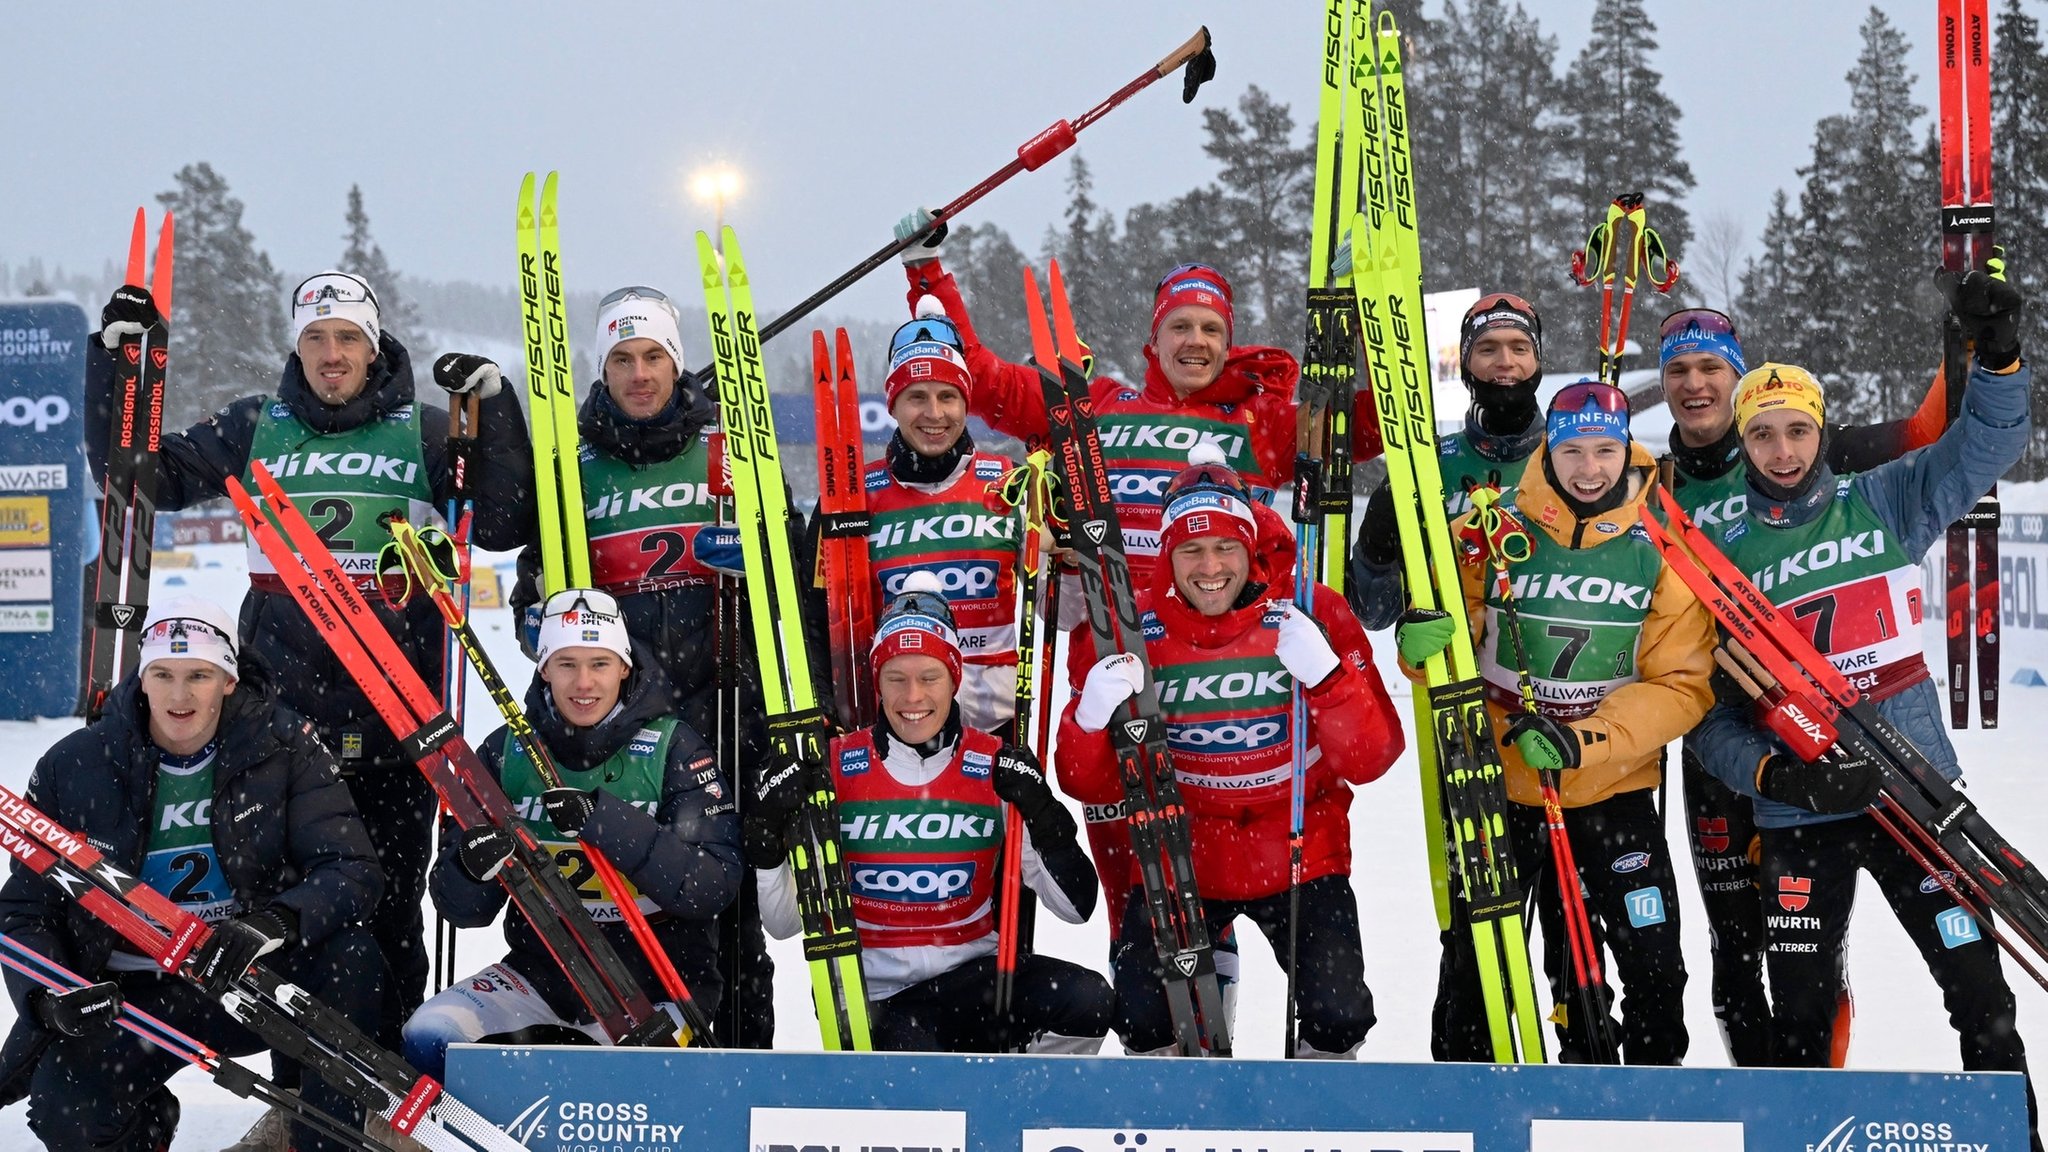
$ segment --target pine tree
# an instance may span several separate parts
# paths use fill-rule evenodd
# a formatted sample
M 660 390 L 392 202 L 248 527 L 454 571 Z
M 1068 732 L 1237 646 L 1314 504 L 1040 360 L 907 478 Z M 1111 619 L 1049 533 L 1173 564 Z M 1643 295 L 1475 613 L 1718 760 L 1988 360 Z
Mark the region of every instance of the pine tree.
M 1796 323 L 1798 287 L 1793 268 L 1799 221 L 1791 214 L 1788 194 L 1780 188 L 1774 192 L 1770 212 L 1762 233 L 1762 251 L 1748 260 L 1740 277 L 1740 293 L 1728 306 L 1749 358 L 1756 364 L 1768 359 L 1797 359 L 1795 350 L 1799 337 Z
M 167 426 L 183 428 L 239 396 L 272 388 L 286 352 L 286 285 L 242 222 L 243 202 L 231 195 L 227 181 L 205 162 L 183 168 L 175 176 L 175 188 L 158 195 L 160 205 L 177 216 L 178 246 L 171 375 L 167 382 Z
M 1221 171 L 1201 203 L 1187 205 L 1205 229 L 1213 254 L 1177 253 L 1175 259 L 1213 260 L 1233 284 L 1234 343 L 1286 345 L 1298 343 L 1305 321 L 1303 286 L 1306 282 L 1312 196 L 1313 144 L 1295 144 L 1293 112 L 1254 84 L 1238 100 L 1236 114 L 1224 109 L 1205 109 L 1205 153 L 1220 163 Z
M 2042 262 L 2048 261 L 2048 122 L 2048 55 L 2044 55 L 2038 20 L 2024 13 L 2018 0 L 2009 0 L 1997 16 L 1993 58 L 1993 160 L 1998 242 L 2006 251 L 2008 275 L 2030 301 L 2040 300 L 2043 285 L 2048 283 Z M 2035 386 L 2033 432 L 2027 456 L 2015 471 L 2015 479 L 2037 479 L 2048 475 L 2048 380 Z M 2022 348 L 2048 348 L 2048 322 L 2041 307 L 2031 307 L 2021 314 Z
M 392 269 L 382 249 L 372 238 L 360 186 L 351 184 L 347 200 L 345 246 L 338 268 L 366 280 L 378 297 L 380 327 L 418 358 L 426 358 L 431 350 L 415 346 L 414 336 L 419 330 L 417 314 L 404 290 L 400 275 Z
M 1109 299 L 1102 295 L 1104 269 L 1113 248 L 1113 221 L 1092 197 L 1093 180 L 1085 159 L 1077 153 L 1072 159 L 1067 185 L 1069 200 L 1064 215 L 1064 230 L 1049 230 L 1045 247 L 1046 255 L 1059 260 L 1078 328 L 1092 331 L 1103 317 Z
M 1664 91 L 1661 74 L 1648 64 L 1658 47 L 1656 27 L 1644 10 L 1643 0 L 1599 0 L 1591 21 L 1591 36 L 1562 85 L 1573 127 L 1568 136 L 1569 168 L 1564 190 L 1577 224 L 1563 237 L 1566 250 L 1583 242 L 1585 229 L 1618 193 L 1641 192 L 1647 197 L 1649 220 L 1673 255 L 1682 258 L 1692 230 L 1682 203 L 1696 182 L 1682 157 L 1679 134 L 1680 109 Z M 1587 289 L 1565 309 L 1546 309 L 1546 344 L 1569 356 L 1578 349 L 1592 350 L 1597 337 L 1598 293 Z M 1648 346 L 1649 323 L 1637 322 L 1637 340 Z M 1654 313 L 1661 302 L 1638 300 Z
M 1004 230 L 994 225 L 971 226 L 955 225 L 950 228 L 944 259 L 948 268 L 955 273 L 979 341 L 1005 360 L 1020 361 L 1028 356 L 1031 343 L 1019 270 L 1027 263 L 1025 255 Z

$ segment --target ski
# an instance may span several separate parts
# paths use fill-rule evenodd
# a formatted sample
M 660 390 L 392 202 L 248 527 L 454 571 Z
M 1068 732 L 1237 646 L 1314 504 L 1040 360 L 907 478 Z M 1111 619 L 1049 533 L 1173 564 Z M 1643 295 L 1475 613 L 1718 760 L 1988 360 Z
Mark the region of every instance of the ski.
M 1941 266 L 1955 273 L 1986 268 L 1995 256 L 1995 215 L 1992 200 L 1990 31 L 1986 0 L 1939 0 L 1938 46 Z M 1976 506 L 1947 529 L 1944 570 L 1951 728 L 1969 728 L 1972 650 L 1976 660 L 1975 694 L 1982 728 L 1997 728 L 2000 618 L 1998 558 L 1999 505 L 1995 484 Z M 1941 325 L 1949 423 L 1961 416 L 1970 355 L 1958 321 L 1951 314 Z
M 343 1146 L 363 1152 L 379 1152 L 382 1146 L 355 1127 L 317 1108 L 146 1011 L 124 1001 L 113 1023 L 124 1031 L 202 1070 L 218 1085 L 235 1096 L 256 1101 L 289 1112 L 295 1121 L 307 1124 Z M 0 964 L 53 993 L 64 993 L 89 986 L 91 982 L 48 957 L 10 937 L 0 933 Z
M 734 231 L 726 226 L 715 248 L 708 234 L 697 232 L 696 244 L 714 354 L 725 449 L 751 595 L 747 598 L 754 646 L 760 668 L 768 733 L 778 758 L 801 772 L 807 792 L 790 858 L 821 1035 L 827 1050 L 870 1049 L 868 1006 L 850 890 L 838 838 L 838 808 L 826 761 L 827 723 L 815 695 L 790 544 L 788 497 L 760 354 L 750 282 Z
M 1050 453 L 1037 448 L 1003 478 L 1002 497 L 1021 516 L 1017 577 L 1018 656 L 1012 729 L 1016 744 L 1030 746 L 1034 716 L 1038 714 L 1039 643 L 1038 624 L 1044 608 L 1045 586 L 1058 584 L 1044 579 L 1042 539 L 1055 495 L 1049 471 Z M 999 884 L 998 943 L 993 1011 L 1002 1038 L 998 1050 L 1012 1051 L 1010 1027 L 1015 973 L 1023 948 L 1019 937 L 1022 900 L 1021 851 L 1025 829 L 1019 812 L 1006 803 L 1003 869 Z M 1045 665 L 1050 666 L 1050 642 L 1057 631 L 1056 620 L 1048 621 Z M 1041 740 L 1032 750 L 1046 764 L 1047 745 Z
M 521 183 L 516 218 L 529 416 L 538 490 L 543 598 L 568 587 L 590 587 L 590 559 L 580 473 L 580 445 L 561 267 L 557 205 L 557 173 L 547 173 L 536 205 L 534 173 L 528 172 Z
M 418 764 L 459 826 L 466 830 L 494 825 L 508 834 L 516 845 L 513 859 L 499 875 L 512 899 L 564 972 L 610 1040 L 621 1045 L 669 1043 L 675 1038 L 674 1020 L 652 1004 L 589 917 L 574 889 L 517 817 L 516 810 L 382 624 L 349 576 L 341 572 L 328 548 L 260 461 L 250 462 L 262 503 L 235 477 L 226 484 L 248 532 L 347 672 Z
M 1223 1055 L 1231 1051 L 1228 1025 L 1192 861 L 1191 840 L 1169 753 L 1123 548 L 1123 540 L 1098 437 L 1061 274 L 1055 261 L 1049 268 L 1053 323 L 1029 266 L 1023 272 L 1035 359 L 1044 393 L 1049 426 L 1048 449 L 1059 465 L 1070 508 L 1068 521 L 1097 655 L 1130 653 L 1142 668 L 1143 687 L 1108 730 L 1126 796 L 1128 825 L 1161 966 L 1176 1043 L 1184 1056 Z
M 548 788 L 562 787 L 562 779 L 553 758 L 500 674 L 467 618 L 467 606 L 457 597 L 454 542 L 437 528 L 418 529 L 395 514 L 384 524 L 394 538 L 379 558 L 380 588 L 388 588 L 395 573 L 408 594 L 414 587 L 427 593 L 442 614 L 446 628 L 459 645 L 458 672 L 462 655 L 467 657 L 510 731 Z M 566 871 L 587 864 L 682 1016 L 688 1028 L 682 1043 L 710 1043 L 711 1020 L 693 997 L 655 934 L 636 892 L 596 844 L 585 842 L 558 852 L 556 860 Z
M 817 510 L 820 527 L 817 584 L 826 594 L 834 702 L 841 726 L 849 731 L 872 724 L 877 706 L 866 654 L 874 629 L 874 581 L 869 563 L 867 536 L 870 526 L 864 487 L 865 476 L 855 368 L 848 333 L 840 327 L 830 348 L 822 331 L 813 331 L 814 395 L 820 492 Z
M 1801 759 L 1813 761 L 1836 747 L 1871 762 L 1882 778 L 1880 801 L 1868 811 L 1965 908 L 1976 913 L 1982 925 L 2039 982 L 2048 983 L 2034 961 L 2048 959 L 2048 883 L 2031 861 L 1995 828 L 1957 786 L 1946 779 L 1809 640 L 1806 632 L 1779 611 L 1690 519 L 1667 489 L 1658 489 L 1665 524 L 1646 516 L 1645 527 L 1673 570 L 1689 585 L 1727 634 L 1716 660 L 1759 704 L 1759 719 Z M 1996 912 L 2004 928 L 1983 914 Z
M 381 1047 L 341 1015 L 258 963 L 233 979 L 219 998 L 222 1008 L 279 1054 L 305 1065 L 327 1083 L 435 1152 L 519 1152 L 520 1144 L 393 1053 Z M 0 786 L 0 845 L 24 866 L 46 879 L 168 973 L 182 973 L 185 959 L 212 934 L 210 926 L 107 859 L 84 837 L 49 819 L 12 791 Z
M 1420 252 L 1407 125 L 1406 91 L 1398 30 L 1391 13 L 1381 13 L 1376 27 L 1373 66 L 1378 84 L 1363 85 L 1361 141 L 1368 154 L 1361 197 L 1367 211 L 1354 218 L 1350 231 L 1358 310 L 1399 531 L 1406 588 L 1415 608 L 1443 610 L 1455 621 L 1452 644 L 1425 664 L 1430 739 L 1438 769 L 1439 798 L 1451 835 L 1458 890 L 1467 907 L 1494 1058 L 1498 1062 L 1542 1062 L 1544 1050 L 1524 928 L 1524 899 L 1506 828 L 1508 805 L 1504 773 L 1487 712 L 1446 514 L 1423 315 Z
M 146 261 L 146 210 L 136 209 L 124 284 L 139 288 L 147 285 L 160 321 L 142 334 L 123 338 L 116 353 L 115 411 L 105 463 L 101 529 L 87 698 L 87 719 L 98 720 L 110 692 L 135 665 L 141 630 L 147 615 L 154 528 L 158 465 L 173 296 L 175 218 L 167 212 L 160 222 L 153 268 Z

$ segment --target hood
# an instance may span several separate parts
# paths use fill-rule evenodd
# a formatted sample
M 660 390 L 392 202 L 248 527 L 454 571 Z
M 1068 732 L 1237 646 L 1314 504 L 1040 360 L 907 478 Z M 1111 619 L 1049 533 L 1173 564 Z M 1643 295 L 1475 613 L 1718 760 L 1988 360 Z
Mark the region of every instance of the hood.
M 669 713 L 669 683 L 658 661 L 651 659 L 639 660 L 625 683 L 620 704 L 611 715 L 592 728 L 571 730 L 550 701 L 547 685 L 536 670 L 525 697 L 525 711 L 555 762 L 564 770 L 580 771 L 595 767 L 622 749 L 646 724 Z
M 273 712 L 270 701 L 260 687 L 239 681 L 235 691 L 224 699 L 216 739 L 220 748 L 215 787 L 233 774 L 231 766 L 258 763 L 273 753 L 279 742 L 269 725 Z M 154 771 L 160 754 L 148 733 L 148 701 L 140 689 L 139 674 L 131 674 L 113 689 L 101 719 L 94 724 L 113 762 L 129 765 L 145 775 Z
M 1288 397 L 1295 395 L 1300 366 L 1292 354 L 1282 349 L 1263 346 L 1233 346 L 1227 350 L 1225 364 L 1216 381 L 1181 402 L 1164 375 L 1153 346 L 1147 344 L 1144 349 L 1146 364 L 1144 395 L 1155 402 L 1232 406 L 1241 404 L 1261 392 Z
M 339 407 L 325 403 L 313 392 L 297 352 L 289 353 L 281 375 L 278 396 L 304 424 L 321 434 L 331 434 L 348 431 L 389 415 L 416 401 L 414 374 L 407 349 L 388 333 L 379 335 L 379 357 L 370 365 L 364 390 Z
M 688 375 L 679 380 L 669 405 L 661 412 L 645 420 L 632 420 L 617 407 L 602 380 L 592 386 L 579 412 L 577 425 L 584 441 L 609 456 L 635 466 L 664 462 L 681 454 L 700 438 L 703 428 L 715 422 L 718 408 L 706 393 L 691 385 Z
M 1610 540 L 1619 538 L 1642 519 L 1647 492 L 1654 478 L 1656 463 L 1649 450 L 1639 442 L 1631 442 L 1629 460 L 1621 480 L 1626 487 L 1626 498 L 1619 507 L 1587 517 L 1579 517 L 1552 484 L 1545 464 L 1548 444 L 1536 448 L 1512 499 L 1520 518 L 1530 529 L 1543 531 L 1557 543 L 1574 549 L 1595 547 Z

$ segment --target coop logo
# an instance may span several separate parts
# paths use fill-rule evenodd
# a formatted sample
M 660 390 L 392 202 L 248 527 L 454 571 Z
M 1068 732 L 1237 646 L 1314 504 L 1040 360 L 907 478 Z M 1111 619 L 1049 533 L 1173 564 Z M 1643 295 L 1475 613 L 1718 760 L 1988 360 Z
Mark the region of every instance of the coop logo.
M 973 862 L 962 863 L 870 865 L 852 869 L 852 886 L 856 896 L 892 903 L 937 903 L 956 898 L 966 893 L 972 885 L 975 869 Z
M 14 396 L 0 402 L 0 423 L 16 427 L 32 427 L 39 433 L 69 420 L 72 409 L 66 397 L 56 395 L 44 395 L 39 397 Z
M 1277 1130 L 1097 1129 L 1058 1128 L 1023 1130 L 1021 1152 L 1208 1152 L 1227 1149 L 1272 1150 L 1310 1149 L 1314 1152 L 1473 1152 L 1473 1135 L 1465 1132 L 1390 1132 L 1328 1131 L 1305 1132 Z
M 1975 1142 L 1958 1138 L 1956 1126 L 1946 1121 L 1887 1120 L 1861 1122 L 1853 1115 L 1842 1120 L 1817 1142 L 1804 1144 L 1805 1152 L 1989 1152 L 1990 1142 Z
M 529 1149 L 574 1149 L 578 1152 L 677 1152 L 696 1145 L 682 1143 L 687 1125 L 656 1122 L 647 1103 L 603 1101 L 566 1098 L 557 1102 L 551 1095 L 536 1099 L 502 1127 L 504 1131 Z
M 1177 723 L 1168 725 L 1168 744 L 1175 751 L 1197 752 L 1218 751 L 1251 751 L 1278 745 L 1287 738 L 1286 726 L 1276 721 L 1257 721 L 1245 723 L 1233 721 L 1220 721 L 1207 723 Z
M 897 569 L 883 574 L 882 583 L 885 596 L 892 598 L 901 594 L 908 579 L 913 572 L 928 572 L 935 576 L 948 601 L 989 597 L 993 594 L 998 578 L 998 566 L 993 562 L 965 562 L 959 563 L 921 565 L 917 567 Z

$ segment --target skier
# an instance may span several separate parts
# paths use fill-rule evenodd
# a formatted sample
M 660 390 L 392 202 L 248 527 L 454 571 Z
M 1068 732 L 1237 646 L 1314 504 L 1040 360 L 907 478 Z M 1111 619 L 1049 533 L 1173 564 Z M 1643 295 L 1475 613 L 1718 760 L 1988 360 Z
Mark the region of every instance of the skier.
M 239 398 L 186 431 L 162 437 L 157 505 L 171 511 L 224 495 L 228 476 L 250 483 L 249 462 L 260 458 L 312 520 L 344 566 L 369 588 L 383 532 L 378 517 L 387 510 L 403 510 L 414 523 L 437 522 L 452 489 L 446 446 L 447 412 L 416 401 L 410 354 L 380 326 L 378 298 L 366 281 L 345 272 L 325 271 L 302 281 L 289 302 L 295 350 L 287 357 L 276 392 Z M 429 967 L 421 911 L 436 798 L 430 786 L 251 541 L 249 551 L 252 589 L 242 604 L 239 632 L 245 670 L 269 678 L 276 699 L 303 715 L 337 757 L 385 874 L 388 892 L 369 922 L 390 970 L 377 1038 L 395 1047 L 400 1025 L 424 996 Z M 459 397 L 473 392 L 483 398 L 475 461 L 473 542 L 485 550 L 517 547 L 532 519 L 533 474 L 523 419 L 495 364 L 480 356 L 449 352 L 434 364 L 434 382 Z M 87 449 L 96 475 L 102 472 L 112 410 L 113 351 L 123 334 L 145 329 L 156 320 L 154 303 L 132 285 L 117 292 L 106 307 L 96 348 L 89 349 Z M 420 596 L 405 610 L 388 609 L 371 596 L 372 607 L 415 667 L 430 684 L 443 676 L 444 624 L 432 601 Z
M 1015 710 L 1017 651 L 1016 565 L 1021 517 L 1010 510 L 1001 492 L 1015 461 L 978 449 L 966 426 L 969 380 L 962 338 L 934 296 L 918 300 L 914 316 L 893 334 L 884 396 L 896 427 L 882 459 L 868 463 L 863 482 L 871 526 L 869 537 L 870 565 L 884 602 L 900 593 L 914 572 L 937 573 L 960 631 L 964 675 L 956 694 L 965 726 L 1009 737 Z
M 1922 649 L 1919 556 L 2021 456 L 2029 439 L 2030 371 L 2019 356 L 2020 293 L 2003 281 L 1976 271 L 1937 278 L 1975 351 L 1962 417 L 1930 446 L 1851 478 L 1836 476 L 1826 457 L 1825 405 L 1820 385 L 1803 368 L 1766 363 L 1744 375 L 1734 398 L 1746 468 L 1746 509 L 1711 536 L 1789 618 L 1814 621 L 1813 642 L 1946 777 L 1961 773 Z M 1755 800 L 1774 1031 L 1773 1064 L 1794 1067 L 1823 1067 L 1829 1060 L 1840 961 L 1858 869 L 1871 873 L 1939 985 L 1968 1070 L 2026 1070 L 2025 1053 L 1995 943 L 1874 822 L 1851 818 L 1874 801 L 1880 784 L 1873 768 L 1839 750 L 1807 765 L 1758 725 L 1747 700 L 1724 700 L 1709 715 L 1693 742 L 1706 768 L 1728 787 Z
M 1465 313 L 1460 324 L 1460 371 L 1471 398 L 1463 431 L 1441 438 L 1438 452 L 1449 518 L 1470 510 L 1467 483 L 1486 483 L 1497 473 L 1503 496 L 1511 496 L 1526 463 L 1544 439 L 1544 413 L 1535 396 L 1542 379 L 1542 327 L 1539 315 L 1527 299 L 1498 291 L 1481 297 Z M 1347 598 L 1368 631 L 1392 627 L 1406 603 L 1402 583 L 1399 536 L 1391 490 L 1383 480 L 1370 494 L 1352 553 Z
M 735 897 L 741 875 L 738 816 L 711 749 L 674 711 L 660 663 L 638 663 L 617 600 L 601 590 L 569 589 L 550 597 L 542 612 L 538 665 L 524 709 L 562 776 L 562 787 L 549 789 L 510 729 L 501 726 L 477 750 L 532 834 L 567 868 L 587 876 L 583 845 L 595 847 L 618 866 L 695 1001 L 715 1013 L 722 991 L 714 919 Z M 604 1034 L 583 1008 L 557 962 L 519 910 L 506 911 L 507 956 L 433 996 L 404 1026 L 405 1055 L 415 1066 L 438 1078 L 450 1042 L 602 1043 Z M 430 883 L 437 909 L 458 927 L 486 927 L 506 909 L 507 891 L 495 878 L 515 850 L 510 834 L 497 827 L 460 831 L 447 823 Z M 607 894 L 591 884 L 581 890 L 587 908 L 642 988 L 659 989 L 659 980 Z
M 660 666 L 669 696 L 668 708 L 695 732 L 738 744 L 724 749 L 723 763 L 758 764 L 766 746 L 758 672 L 749 644 L 728 652 L 716 626 L 721 581 L 743 574 L 737 529 L 719 523 L 719 502 L 711 490 L 718 410 L 712 398 L 682 382 L 684 360 L 677 307 L 657 288 L 638 285 L 619 288 L 601 300 L 594 332 L 603 385 L 590 388 L 577 417 L 592 582 L 617 600 L 643 667 Z M 720 917 L 721 952 L 727 956 L 728 1010 L 716 1017 L 723 1044 L 766 1049 L 773 1039 L 772 960 L 767 953 L 750 884 L 742 884 L 740 899 Z M 523 552 L 510 602 L 530 656 L 540 621 L 540 553 L 531 546 Z M 718 715 L 721 669 L 739 691 L 740 724 Z M 744 600 L 735 604 L 744 623 Z
M 1714 1010 L 1730 1057 L 1737 1066 L 1771 1065 L 1770 1004 L 1765 990 L 1763 944 L 1765 907 L 1752 854 L 1757 829 L 1750 799 L 1729 790 L 1703 768 L 1690 736 L 1681 750 L 1682 782 L 1693 865 L 1709 926 Z M 1666 403 L 1673 421 L 1667 478 L 1675 497 L 1697 523 L 1710 528 L 1741 518 L 1746 502 L 1733 398 L 1736 383 L 1748 371 L 1738 332 L 1727 314 L 1707 308 L 1686 308 L 1667 315 L 1660 324 L 1660 367 Z M 1942 429 L 1947 391 L 1939 372 L 1917 411 L 1907 419 L 1865 426 L 1832 426 L 1825 438 L 1828 465 L 1838 474 L 1863 472 L 1934 441 Z M 1830 1063 L 1839 1067 L 1846 1061 L 1852 1005 L 1844 973 Z
M 1308 614 L 1292 603 L 1292 532 L 1220 458 L 1211 452 L 1195 459 L 1165 490 L 1158 564 L 1138 605 L 1193 845 L 1194 869 L 1212 939 L 1240 915 L 1252 919 L 1286 963 L 1290 929 L 1299 933 L 1295 1007 L 1301 1023 L 1296 1057 L 1351 1058 L 1376 1020 L 1364 973 L 1356 898 L 1349 883 L 1351 788 L 1382 776 L 1404 747 L 1400 724 L 1374 667 L 1365 635 L 1337 592 L 1316 584 Z M 1134 656 L 1097 653 L 1088 634 L 1077 632 L 1069 665 L 1080 690 L 1063 715 L 1056 768 L 1063 789 L 1085 803 L 1115 803 L 1123 786 L 1105 729 L 1142 682 Z M 1148 907 L 1134 870 L 1116 878 L 1124 896 L 1116 955 L 1117 1028 L 1128 1052 L 1161 1054 L 1175 1047 Z M 1306 693 L 1308 709 L 1304 859 L 1298 924 L 1289 925 L 1292 698 L 1297 684 Z
M 1483 541 L 1471 543 L 1459 572 L 1508 785 L 1510 840 L 1526 899 L 1536 901 L 1554 1002 L 1571 1005 L 1559 863 L 1550 848 L 1537 770 L 1560 770 L 1563 818 L 1577 874 L 1561 879 L 1582 891 L 1598 952 L 1611 949 L 1627 992 L 1618 1039 L 1630 1064 L 1678 1064 L 1689 1046 L 1683 1015 L 1684 970 L 1673 870 L 1656 801 L 1664 745 L 1693 727 L 1712 703 L 1712 620 L 1680 577 L 1669 571 L 1639 523 L 1655 469 L 1649 451 L 1631 439 L 1627 394 L 1606 383 L 1583 381 L 1561 389 L 1548 408 L 1545 439 L 1505 512 L 1526 529 L 1528 555 L 1507 565 L 1505 591 Z M 1490 1059 L 1486 1020 L 1475 975 L 1454 978 L 1448 954 L 1437 1007 L 1444 1059 Z M 1409 617 L 1396 631 L 1404 659 L 1414 664 L 1450 642 L 1450 620 Z M 1563 1060 L 1587 1063 L 1596 1052 L 1583 1012 L 1566 1011 L 1558 1029 Z M 1454 537 L 1486 536 L 1474 513 L 1454 524 Z M 1524 702 L 1523 677 L 1533 689 L 1533 704 Z
M 1051 789 L 1031 752 L 967 724 L 956 694 L 965 666 L 949 607 L 933 574 L 912 575 L 878 622 L 870 656 L 881 700 L 880 716 L 872 728 L 836 737 L 828 750 L 861 945 L 873 1045 L 877 1050 L 976 1052 L 1002 1051 L 1012 1031 L 1035 1052 L 1093 1054 L 1109 1028 L 1113 996 L 1100 974 L 1054 957 L 1019 951 L 1009 1020 L 994 1019 L 997 936 L 996 897 L 1004 852 L 1019 852 L 1023 880 L 1050 911 L 1071 924 L 1090 918 L 1096 902 L 1096 874 L 1077 842 L 1075 819 Z M 803 800 L 794 764 L 763 770 L 757 799 L 745 821 L 746 850 L 757 872 L 764 923 L 780 939 L 800 931 L 794 879 L 786 862 L 793 819 Z M 1004 842 L 1004 802 L 1023 817 L 1025 838 L 1015 846 Z M 915 886 L 919 877 L 938 877 L 936 891 Z M 923 831 L 931 820 L 944 834 Z
M 1147 587 L 1159 551 L 1160 495 L 1197 443 L 1215 445 L 1262 503 L 1272 504 L 1275 490 L 1292 483 L 1295 448 L 1295 388 L 1300 370 L 1294 356 L 1280 348 L 1232 345 L 1232 288 L 1220 271 L 1203 264 L 1181 264 L 1168 271 L 1155 290 L 1150 342 L 1143 349 L 1147 369 L 1141 388 L 1102 376 L 1089 387 L 1135 588 Z M 943 267 L 939 254 L 946 229 L 903 254 L 913 305 L 926 293 L 938 298 L 961 337 L 969 378 L 969 409 L 996 430 L 1029 441 L 1043 441 L 1048 431 L 1042 385 L 1036 367 L 1001 361 L 975 334 L 956 281 Z M 899 236 L 906 236 L 929 220 L 929 213 L 919 209 L 897 224 Z
M 245 679 L 234 622 L 222 608 L 196 597 L 182 596 L 152 606 L 142 632 L 136 671 L 117 686 L 100 721 L 59 741 L 36 763 L 27 800 L 47 816 L 90 840 L 114 863 L 210 924 L 214 932 L 187 960 L 187 971 L 207 987 L 163 972 L 50 882 L 18 863 L 0 891 L 0 931 L 95 981 L 77 990 L 54 994 L 10 971 L 5 982 L 17 1016 L 0 1057 L 0 1100 L 30 1099 L 29 1126 L 52 1151 L 169 1147 L 180 1109 L 166 1082 L 185 1062 L 114 1027 L 125 1004 L 147 1011 L 227 1055 L 247 1055 L 266 1046 L 217 1004 L 216 992 L 257 960 L 367 1030 L 377 1021 L 384 977 L 372 934 L 363 924 L 384 889 L 376 854 L 334 758 L 310 725 Z M 302 1087 L 307 1102 L 348 1123 L 361 1124 L 362 1108 L 316 1076 Z M 309 1128 L 293 1127 L 294 1147 L 306 1151 L 339 1147 Z

